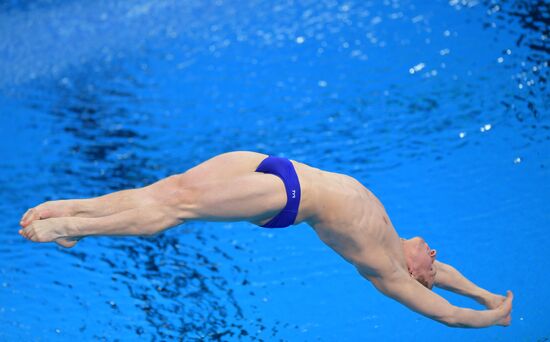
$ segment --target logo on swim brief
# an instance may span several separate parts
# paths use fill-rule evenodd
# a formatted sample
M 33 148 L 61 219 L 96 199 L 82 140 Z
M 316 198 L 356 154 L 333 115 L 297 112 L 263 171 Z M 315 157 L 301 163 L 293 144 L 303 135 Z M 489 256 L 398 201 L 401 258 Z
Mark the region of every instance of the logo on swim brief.
M 296 198 L 296 191 L 294 188 L 292 191 L 292 198 Z

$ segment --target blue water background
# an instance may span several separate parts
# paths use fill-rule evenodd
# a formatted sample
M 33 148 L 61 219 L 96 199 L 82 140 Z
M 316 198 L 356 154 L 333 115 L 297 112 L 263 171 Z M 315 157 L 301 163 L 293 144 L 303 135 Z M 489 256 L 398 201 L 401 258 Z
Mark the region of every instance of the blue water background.
M 2 1 L 0 5 L 0 236 L 0 340 L 219 340 L 360 341 L 364 340 L 545 341 L 550 337 L 550 251 L 548 247 L 550 214 L 550 124 L 548 106 L 548 3 L 533 1 L 282 1 L 119 1 Z M 424 236 L 442 261 L 451 263 L 478 284 L 498 294 L 513 289 L 515 296 L 512 327 L 477 330 L 451 329 L 411 312 L 381 294 L 319 240 L 306 224 L 283 230 L 266 230 L 244 223 L 189 223 L 152 238 L 88 238 L 72 249 L 25 241 L 17 234 L 19 217 L 26 209 L 49 199 L 88 197 L 126 188 L 138 187 L 189 168 L 217 154 L 234 150 L 251 150 L 288 157 L 327 170 L 349 174 L 361 181 L 381 199 L 401 237 Z M 439 291 L 454 304 L 480 308 L 475 302 Z

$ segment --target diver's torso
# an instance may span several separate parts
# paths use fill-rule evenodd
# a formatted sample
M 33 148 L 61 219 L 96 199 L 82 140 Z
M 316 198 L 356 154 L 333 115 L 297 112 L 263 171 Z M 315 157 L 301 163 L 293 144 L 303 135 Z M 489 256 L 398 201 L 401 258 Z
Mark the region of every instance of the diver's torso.
M 357 266 L 365 262 L 374 251 L 382 251 L 389 254 L 401 253 L 398 237 L 382 204 L 370 191 L 354 178 L 347 175 L 324 171 L 293 161 L 301 183 L 302 193 L 301 210 L 298 215 L 296 223 L 304 221 L 311 225 L 321 240 L 327 244 L 345 259 Z

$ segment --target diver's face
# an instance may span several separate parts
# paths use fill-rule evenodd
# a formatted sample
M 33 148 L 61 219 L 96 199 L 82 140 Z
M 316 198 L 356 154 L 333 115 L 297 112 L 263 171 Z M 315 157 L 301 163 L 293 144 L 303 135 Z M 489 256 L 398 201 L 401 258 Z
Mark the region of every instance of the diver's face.
M 430 248 L 424 239 L 420 237 L 415 237 L 408 240 L 404 240 L 404 247 L 408 265 L 409 267 L 409 272 L 417 279 L 422 279 L 425 281 L 428 288 L 432 288 L 435 279 L 436 269 L 434 264 L 437 252 L 436 250 Z

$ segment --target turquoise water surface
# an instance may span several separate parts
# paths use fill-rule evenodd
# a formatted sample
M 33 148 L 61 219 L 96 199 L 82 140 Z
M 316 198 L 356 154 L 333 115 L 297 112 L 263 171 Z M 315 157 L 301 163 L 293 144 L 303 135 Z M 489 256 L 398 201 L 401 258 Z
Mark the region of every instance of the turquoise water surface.
M 550 127 L 548 93 L 548 4 L 541 1 L 331 1 L 68 1 L 0 1 L 0 239 L 0 341 L 130 340 L 397 341 L 547 341 L 550 337 L 550 248 Z M 424 236 L 443 261 L 452 264 L 481 286 L 500 294 L 511 288 L 515 294 L 512 326 L 475 330 L 451 329 L 414 313 L 379 293 L 350 266 L 325 246 L 306 224 L 280 230 L 262 229 L 247 223 L 189 223 L 152 238 L 88 238 L 71 249 L 25 241 L 17 234 L 19 218 L 27 208 L 49 199 L 87 197 L 140 186 L 185 170 L 214 155 L 233 150 L 249 150 L 279 155 L 357 178 L 381 199 L 401 237 Z M 478 309 L 477 303 L 437 290 L 453 303 Z

